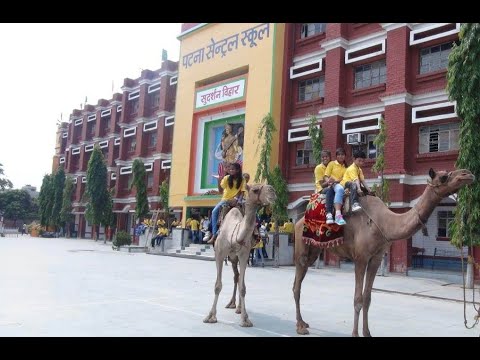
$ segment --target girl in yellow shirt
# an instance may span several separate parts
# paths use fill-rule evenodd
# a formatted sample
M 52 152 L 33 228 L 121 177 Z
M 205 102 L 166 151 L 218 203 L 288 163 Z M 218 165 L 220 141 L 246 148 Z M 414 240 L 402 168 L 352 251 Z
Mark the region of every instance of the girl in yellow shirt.
M 223 190 L 223 195 L 221 200 L 214 208 L 212 212 L 212 230 L 213 238 L 207 243 L 213 243 L 216 238 L 218 230 L 217 224 L 218 220 L 219 213 L 223 205 L 245 190 L 245 180 L 242 175 L 241 165 L 237 163 L 232 163 L 228 169 L 229 175 L 226 175 L 222 180 L 220 185 Z
M 327 213 L 326 218 L 326 223 L 329 224 L 335 223 L 339 225 L 344 225 L 346 224 L 341 211 L 342 203 L 343 205 L 344 187 L 340 184 L 346 170 L 345 151 L 342 147 L 336 150 L 336 160 L 329 163 L 325 171 L 325 177 L 327 178 L 328 188 L 326 191 L 326 209 Z M 332 209 L 334 205 L 335 209 L 335 220 L 333 220 Z

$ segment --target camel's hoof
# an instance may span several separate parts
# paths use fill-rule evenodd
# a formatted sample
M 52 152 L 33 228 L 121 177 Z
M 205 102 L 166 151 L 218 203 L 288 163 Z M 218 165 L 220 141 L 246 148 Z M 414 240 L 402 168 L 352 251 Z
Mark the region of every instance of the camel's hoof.
M 236 308 L 236 303 L 233 301 L 229 302 L 225 307 L 225 308 L 229 308 L 232 309 Z
M 303 321 L 298 321 L 297 324 L 297 328 L 300 327 L 309 328 L 309 324 L 305 322 L 302 320 Z
M 241 328 L 242 327 L 252 327 L 253 325 L 253 323 L 248 319 L 245 320 L 240 323 Z
M 235 312 L 237 314 L 241 314 L 241 307 L 240 306 L 238 307 L 237 308 Z
M 371 331 L 364 331 L 363 334 L 364 337 L 372 337 L 372 336 L 370 332 Z
M 205 323 L 216 323 L 217 321 L 217 320 L 216 316 L 210 314 L 202 321 Z
M 309 333 L 309 332 L 306 327 L 297 327 L 297 333 L 301 335 L 308 335 Z
M 359 336 L 358 332 L 353 332 L 352 335 L 352 337 L 359 337 Z

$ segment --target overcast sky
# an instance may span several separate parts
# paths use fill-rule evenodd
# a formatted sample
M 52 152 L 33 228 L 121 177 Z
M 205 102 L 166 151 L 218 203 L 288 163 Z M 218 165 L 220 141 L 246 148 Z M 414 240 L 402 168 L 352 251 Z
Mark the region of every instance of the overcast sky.
M 6 178 L 12 181 L 16 190 L 28 184 L 35 186 L 40 190 L 43 176 L 52 172 L 52 159 L 54 155 L 57 120 L 67 121 L 73 109 L 79 109 L 87 97 L 89 104 L 96 105 L 99 99 L 111 99 L 113 93 L 120 92 L 125 77 L 135 79 L 140 77 L 142 69 L 157 70 L 161 65 L 162 48 L 167 50 L 169 60 L 179 61 L 179 42 L 176 37 L 181 33 L 181 23 L 158 24 L 0 24 L 0 159 Z

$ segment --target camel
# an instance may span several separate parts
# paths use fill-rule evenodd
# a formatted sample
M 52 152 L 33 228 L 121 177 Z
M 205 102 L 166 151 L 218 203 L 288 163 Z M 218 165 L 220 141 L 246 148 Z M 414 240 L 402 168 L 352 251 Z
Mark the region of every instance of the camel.
M 371 301 L 371 292 L 375 277 L 383 256 L 392 241 L 409 238 L 424 225 L 434 209 L 442 199 L 456 192 L 462 187 L 472 183 L 475 179 L 474 175 L 468 170 L 463 169 L 450 172 L 442 171 L 437 172 L 430 168 L 429 175 L 431 179 L 419 200 L 408 212 L 400 214 L 392 212 L 378 197 L 368 196 L 358 198 L 363 209 L 347 217 L 347 223 L 344 228 L 344 243 L 328 250 L 342 258 L 348 258 L 354 262 L 355 276 L 354 311 L 353 337 L 358 337 L 358 324 L 360 312 L 363 308 L 363 336 L 367 337 L 371 336 L 368 323 L 368 312 Z M 300 311 L 300 301 L 301 285 L 308 269 L 322 252 L 322 248 L 305 244 L 302 239 L 304 216 L 295 224 L 295 262 L 296 270 L 293 290 L 296 307 L 297 333 L 303 335 L 309 334 L 308 328 L 309 324 L 303 321 Z
M 214 291 L 215 296 L 212 308 L 209 314 L 203 321 L 205 323 L 217 323 L 216 312 L 218 298 L 222 288 L 222 271 L 224 259 L 228 256 L 232 264 L 232 268 L 234 272 L 234 290 L 232 298 L 225 308 L 236 308 L 235 304 L 237 283 L 239 288 L 239 303 L 236 313 L 241 313 L 241 321 L 240 325 L 243 327 L 249 327 L 254 326 L 249 319 L 245 306 L 245 296 L 246 292 L 245 281 L 245 273 L 247 266 L 248 259 L 253 242 L 253 233 L 256 221 L 256 212 L 259 207 L 272 204 L 276 199 L 276 195 L 273 187 L 269 185 L 255 184 L 247 188 L 248 196 L 245 205 L 245 216 L 236 208 L 231 209 L 224 218 L 214 245 L 217 274 Z M 240 271 L 238 271 L 238 263 L 240 266 Z

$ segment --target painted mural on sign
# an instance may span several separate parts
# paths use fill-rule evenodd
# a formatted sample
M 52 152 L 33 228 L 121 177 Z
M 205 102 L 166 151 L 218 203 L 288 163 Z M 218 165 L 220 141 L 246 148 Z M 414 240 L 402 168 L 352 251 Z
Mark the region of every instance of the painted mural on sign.
M 203 145 L 202 166 L 200 184 L 200 189 L 217 189 L 219 182 L 227 173 L 227 168 L 228 164 L 236 162 L 242 164 L 243 160 L 244 132 L 244 115 L 242 115 L 214 121 L 205 122 L 203 128 Z

